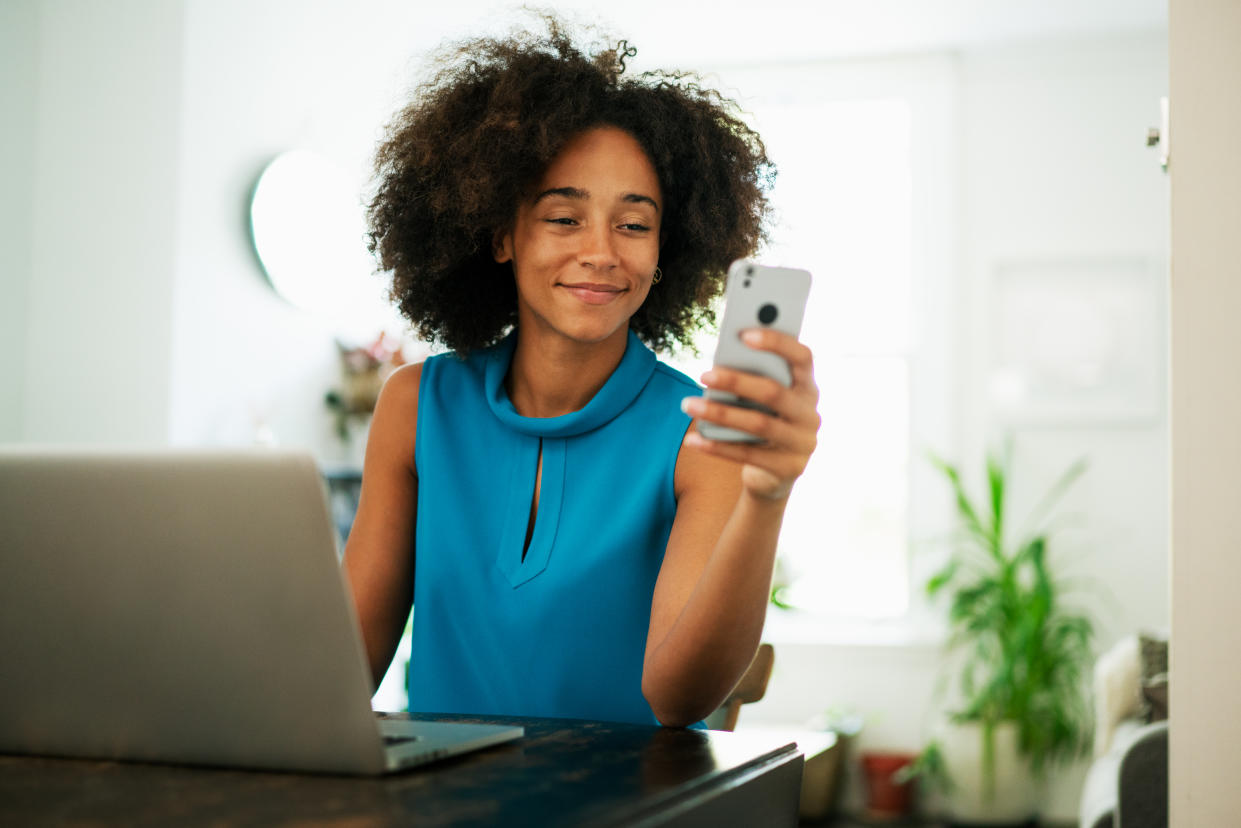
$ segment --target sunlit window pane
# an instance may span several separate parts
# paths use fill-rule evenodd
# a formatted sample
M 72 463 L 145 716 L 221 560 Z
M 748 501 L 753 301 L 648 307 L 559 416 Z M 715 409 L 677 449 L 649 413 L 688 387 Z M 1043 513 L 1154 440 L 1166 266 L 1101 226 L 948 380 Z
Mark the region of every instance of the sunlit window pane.
M 810 269 L 816 278 L 806 333 L 812 347 L 843 353 L 906 353 L 911 329 L 911 116 L 908 102 L 901 100 L 843 101 L 799 107 L 783 106 L 757 109 L 753 117 L 780 172 L 771 196 L 777 217 L 769 255 L 783 263 Z
M 846 357 L 818 359 L 815 378 L 821 389 L 819 446 L 791 498 L 781 538 L 780 555 L 791 586 L 783 598 L 796 606 L 835 615 L 886 617 L 904 613 L 908 598 L 907 561 L 908 539 L 909 378 L 907 360 L 893 357 Z
M 771 196 L 776 218 L 770 247 L 761 257 L 764 262 L 806 268 L 815 276 L 801 338 L 815 350 L 822 422 L 816 454 L 796 487 L 786 515 L 779 553 L 784 575 L 792 582 L 781 598 L 795 606 L 822 614 L 874 618 L 898 616 L 908 609 L 908 506 L 910 435 L 910 352 L 912 337 L 912 120 L 910 104 L 901 98 L 752 106 L 752 118 L 780 172 Z M 703 359 L 679 363 L 697 377 L 715 347 L 710 336 L 702 341 Z

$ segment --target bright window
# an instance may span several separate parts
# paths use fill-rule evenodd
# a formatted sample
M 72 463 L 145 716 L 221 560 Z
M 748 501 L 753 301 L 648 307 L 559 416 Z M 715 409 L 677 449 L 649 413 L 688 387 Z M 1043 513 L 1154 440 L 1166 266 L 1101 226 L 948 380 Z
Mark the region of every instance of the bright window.
M 802 336 L 816 353 L 816 380 L 821 392 L 819 447 L 789 503 L 779 553 L 785 601 L 816 617 L 887 619 L 905 616 L 910 607 L 910 541 L 927 530 L 911 497 L 911 466 L 926 447 L 943 448 L 947 324 L 931 315 L 946 302 L 950 163 L 949 67 L 940 61 L 892 61 L 720 71 L 720 77 L 748 94 L 741 99 L 780 173 L 771 196 L 776 215 L 771 244 L 758 257 L 762 262 L 807 268 L 815 277 Z M 692 377 L 706 368 L 714 347 L 714 334 L 703 337 L 700 358 L 679 363 Z

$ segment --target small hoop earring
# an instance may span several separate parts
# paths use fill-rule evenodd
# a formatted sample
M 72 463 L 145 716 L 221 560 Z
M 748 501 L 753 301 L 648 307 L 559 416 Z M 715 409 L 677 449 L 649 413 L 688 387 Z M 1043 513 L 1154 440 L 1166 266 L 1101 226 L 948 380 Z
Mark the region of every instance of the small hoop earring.
M 660 268 L 656 266 L 652 279 L 652 285 L 659 283 L 662 278 L 662 272 Z

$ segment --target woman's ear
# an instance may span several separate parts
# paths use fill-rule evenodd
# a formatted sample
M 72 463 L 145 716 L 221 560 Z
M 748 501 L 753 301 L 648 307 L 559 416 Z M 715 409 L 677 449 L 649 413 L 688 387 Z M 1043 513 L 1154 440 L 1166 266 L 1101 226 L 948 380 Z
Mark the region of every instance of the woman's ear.
M 503 263 L 513 260 L 512 243 L 512 234 L 510 230 L 502 228 L 497 230 L 493 236 L 492 243 L 492 247 L 494 260 L 498 263 Z

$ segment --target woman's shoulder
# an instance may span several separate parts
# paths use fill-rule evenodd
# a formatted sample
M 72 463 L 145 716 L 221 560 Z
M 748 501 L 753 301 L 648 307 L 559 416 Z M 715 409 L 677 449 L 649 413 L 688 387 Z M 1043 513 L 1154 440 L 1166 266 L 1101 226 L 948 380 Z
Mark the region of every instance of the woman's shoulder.
M 425 373 L 428 382 L 446 372 L 452 372 L 468 366 L 473 367 L 485 358 L 487 349 L 462 354 L 451 351 L 431 355 L 421 361 L 404 365 L 392 372 L 384 382 L 384 391 L 395 397 L 416 399 Z
M 366 453 L 366 469 L 385 468 L 400 468 L 415 474 L 415 451 L 417 427 L 418 397 L 423 363 L 403 365 L 389 375 L 381 388 L 369 429 Z M 384 476 L 372 474 L 372 479 Z
M 376 404 L 376 420 L 407 422 L 416 418 L 419 392 L 425 361 L 403 365 L 392 372 L 385 381 Z M 394 414 L 398 416 L 384 416 Z
M 421 361 L 404 365 L 392 372 L 385 381 L 377 404 L 377 416 L 381 410 L 390 414 L 394 412 L 399 416 L 386 418 L 407 422 L 417 421 L 420 394 L 426 393 L 429 400 L 447 395 L 451 397 L 461 389 L 461 382 L 471 382 L 467 377 L 482 372 L 484 354 L 476 351 L 464 356 L 454 352 L 446 352 L 430 356 Z
M 407 396 L 411 395 L 416 398 L 422 375 L 426 361 L 404 364 L 392 372 L 384 382 L 383 392 L 396 396 Z

